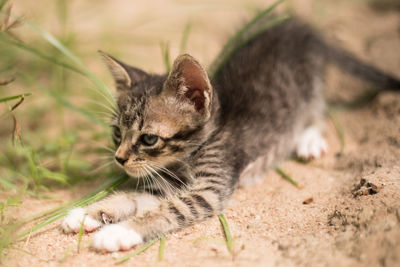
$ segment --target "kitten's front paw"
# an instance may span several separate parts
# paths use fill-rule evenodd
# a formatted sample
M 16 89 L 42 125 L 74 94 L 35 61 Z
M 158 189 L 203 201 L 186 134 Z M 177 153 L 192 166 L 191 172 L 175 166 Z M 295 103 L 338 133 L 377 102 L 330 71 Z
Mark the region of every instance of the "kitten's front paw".
M 122 250 L 127 250 L 131 248 L 136 245 L 141 244 L 143 241 L 142 237 L 132 229 L 130 229 L 118 224 L 106 225 L 101 231 L 100 231 L 94 235 L 92 242 L 92 246 L 95 250 L 99 251 L 103 251 L 112 252 Z
M 92 217 L 89 215 L 87 215 L 85 209 L 81 208 L 75 208 L 71 210 L 70 210 L 68 214 L 64 219 L 61 225 L 62 229 L 63 229 L 64 233 L 78 233 L 81 227 L 82 223 L 82 221 L 84 221 L 83 225 L 83 229 L 87 232 L 91 232 L 95 230 L 103 224 Z

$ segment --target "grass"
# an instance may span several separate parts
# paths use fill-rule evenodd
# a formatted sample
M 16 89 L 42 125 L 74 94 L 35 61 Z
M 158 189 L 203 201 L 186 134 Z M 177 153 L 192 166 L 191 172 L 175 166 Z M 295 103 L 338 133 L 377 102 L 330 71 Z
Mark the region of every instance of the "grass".
M 1 177 L 0 182 L 0 190 L 8 191 L 12 190 L 13 194 L 0 196 L 0 261 L 4 250 L 18 240 L 25 240 L 27 245 L 33 234 L 66 215 L 72 207 L 85 206 L 102 198 L 127 181 L 128 177 L 110 168 L 103 169 L 101 174 L 92 171 L 102 167 L 108 162 L 97 159 L 108 156 L 108 148 L 102 150 L 101 146 L 108 146 L 110 131 L 105 121 L 98 113 L 112 114 L 115 102 L 111 93 L 105 84 L 84 62 L 86 57 L 75 38 L 75 34 L 68 25 L 69 17 L 69 3 L 65 0 L 56 1 L 60 30 L 52 34 L 24 18 L 12 12 L 10 1 L 0 0 L 0 54 L 2 58 L 0 65 L 0 103 L 5 109 L 1 116 L 3 125 L 12 124 L 10 131 L 0 131 L 4 147 L 0 156 Z M 83 182 L 107 177 L 112 177 L 90 193 L 81 198 L 69 201 L 51 209 L 15 221 L 8 217 L 13 207 L 22 205 L 24 198 L 30 197 L 54 200 L 54 191 L 61 188 L 76 189 Z M 210 69 L 210 73 L 216 74 L 218 70 L 234 52 L 260 32 L 285 19 L 281 17 L 257 24 L 282 1 L 278 1 L 272 6 L 261 13 L 228 42 Z M 180 54 L 187 51 L 188 41 L 195 27 L 194 20 L 188 20 L 181 32 L 178 48 Z M 166 70 L 171 69 L 171 41 L 164 41 L 161 46 L 163 60 Z M 225 216 L 220 214 L 219 218 L 223 227 L 228 249 L 233 254 L 233 243 Z M 122 262 L 145 251 L 158 240 L 154 240 L 118 260 Z M 165 236 L 160 241 L 158 260 L 163 260 L 165 246 Z M 82 226 L 78 235 L 77 252 L 80 250 L 83 231 Z M 96 102 L 96 106 L 83 103 L 82 98 Z M 18 142 L 7 142 L 10 132 Z M 93 147 L 93 141 L 101 144 Z M 7 120 L 9 115 L 13 120 Z M 95 162 L 89 160 L 94 157 Z M 69 250 L 63 260 L 68 256 Z
M 160 242 L 158 256 L 158 261 L 162 261 L 164 256 L 165 248 L 165 244 L 166 240 L 165 236 L 164 236 L 160 238 Z
M 211 64 L 209 72 L 211 73 L 211 77 L 216 76 L 219 72 L 221 68 L 227 61 L 232 55 L 235 52 L 252 39 L 260 33 L 277 24 L 289 18 L 286 16 L 282 16 L 275 18 L 266 19 L 271 12 L 280 4 L 286 0 L 278 0 L 268 8 L 263 10 L 257 15 L 249 22 L 244 25 L 224 46 L 214 62 Z
M 170 57 L 170 46 L 169 42 L 161 42 L 160 45 L 162 55 L 164 64 L 165 66 L 166 71 L 169 72 L 171 69 L 172 65 Z
M 193 25 L 191 21 L 189 21 L 186 25 L 183 31 L 180 44 L 179 53 L 180 54 L 182 54 L 186 52 L 188 39 L 189 39 L 189 35 Z
M 336 130 L 337 135 L 340 142 L 340 151 L 337 155 L 337 157 L 341 157 L 343 155 L 345 146 L 345 139 L 344 130 L 341 124 L 334 111 L 330 110 L 329 109 L 328 113 L 331 120 Z
M 227 248 L 233 259 L 235 254 L 234 248 L 233 239 L 231 235 L 230 229 L 227 221 L 224 215 L 225 214 L 219 214 L 218 217 L 222 227 L 226 243 Z
M 302 187 L 298 182 L 294 180 L 291 176 L 281 169 L 282 168 L 277 167 L 276 169 L 275 167 L 275 171 L 283 178 L 293 185 L 299 189 L 303 188 Z
M 84 225 L 85 217 L 84 217 L 81 223 L 80 228 L 78 234 L 77 250 L 77 253 L 81 252 L 80 251 L 82 238 L 84 231 Z
M 13 96 L 6 97 L 0 98 L 0 103 L 5 102 L 6 102 L 17 99 L 21 99 L 31 95 L 31 93 L 23 93 L 25 94 L 21 94 Z
M 40 218 L 41 222 L 36 225 L 30 230 L 34 232 L 65 216 L 70 209 L 74 207 L 81 207 L 86 206 L 103 198 L 128 180 L 128 177 L 124 175 L 121 175 L 109 180 L 98 188 L 98 189 L 87 195 L 77 200 L 70 201 L 63 205 L 58 207 L 53 210 L 49 210 L 24 219 L 23 218 L 22 223 L 26 223 Z M 27 230 L 18 235 L 18 239 L 24 238 L 30 232 Z
M 127 254 L 119 259 L 118 258 L 118 263 L 123 263 L 127 261 L 133 257 L 138 255 L 144 252 L 149 248 L 155 244 L 158 240 L 159 239 L 155 239 L 147 243 L 139 248 L 135 250 L 130 253 Z

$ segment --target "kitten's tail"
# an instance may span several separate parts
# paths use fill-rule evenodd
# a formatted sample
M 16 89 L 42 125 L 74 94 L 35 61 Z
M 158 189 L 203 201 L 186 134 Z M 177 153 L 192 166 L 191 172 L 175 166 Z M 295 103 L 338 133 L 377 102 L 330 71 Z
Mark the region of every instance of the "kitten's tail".
M 349 53 L 339 48 L 334 47 L 324 43 L 322 45 L 324 55 L 326 55 L 330 61 L 337 65 L 344 71 L 349 73 L 357 77 L 367 81 L 375 85 L 380 89 L 389 90 L 400 90 L 400 79 L 393 76 L 384 72 L 369 64 L 363 62 L 359 60 Z

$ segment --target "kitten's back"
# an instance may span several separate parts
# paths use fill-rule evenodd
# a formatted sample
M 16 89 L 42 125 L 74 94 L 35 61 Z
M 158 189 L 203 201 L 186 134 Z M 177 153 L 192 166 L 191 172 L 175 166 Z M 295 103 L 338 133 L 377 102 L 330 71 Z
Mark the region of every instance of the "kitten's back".
M 239 170 L 249 162 L 268 152 L 275 151 L 273 157 L 279 158 L 287 155 L 290 149 L 291 141 L 295 139 L 297 134 L 310 125 L 321 119 L 324 110 L 323 85 L 325 68 L 328 62 L 336 63 L 345 71 L 379 85 L 382 89 L 391 88 L 400 88 L 400 81 L 355 58 L 345 51 L 326 44 L 312 28 L 297 19 L 290 19 L 265 31 L 254 38 L 233 54 L 231 58 L 222 66 L 212 82 L 219 99 L 220 111 L 219 124 L 230 133 L 230 144 L 233 150 L 238 151 L 233 159 Z

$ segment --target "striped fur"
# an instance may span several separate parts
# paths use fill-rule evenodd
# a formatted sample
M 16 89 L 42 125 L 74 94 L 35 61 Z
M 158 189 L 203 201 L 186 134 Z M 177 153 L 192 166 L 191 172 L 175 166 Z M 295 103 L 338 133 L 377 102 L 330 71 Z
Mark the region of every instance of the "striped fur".
M 338 49 L 330 50 L 312 30 L 296 20 L 289 20 L 262 33 L 233 54 L 211 81 L 198 61 L 186 54 L 177 58 L 169 75 L 152 75 L 127 65 L 106 55 L 103 55 L 117 83 L 118 112 L 113 118 L 113 140 L 118 148 L 115 154 L 118 165 L 139 182 L 137 192 L 117 193 L 87 208 L 87 214 L 101 223 L 117 223 L 125 229 L 133 229 L 138 235 L 130 235 L 139 240 L 149 240 L 204 220 L 223 211 L 241 176 L 254 176 L 254 168 L 265 171 L 277 161 L 289 155 L 295 148 L 299 135 L 309 127 L 320 124 L 323 118 L 324 104 L 322 87 L 324 70 L 333 55 L 340 53 Z M 344 64 L 351 62 L 350 69 L 360 77 L 370 67 L 345 54 Z M 397 80 L 382 73 L 373 68 L 373 82 L 382 81 L 384 87 L 395 86 Z M 103 234 L 96 242 L 101 250 Z M 156 140 L 155 144 L 148 144 L 146 140 Z M 107 228 L 107 236 L 115 228 Z M 341 58 L 337 55 L 335 63 Z

